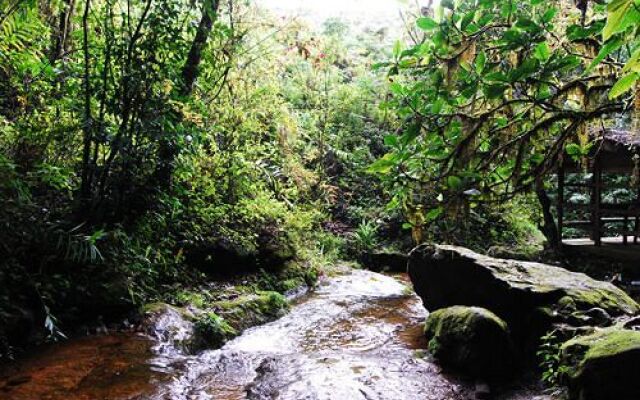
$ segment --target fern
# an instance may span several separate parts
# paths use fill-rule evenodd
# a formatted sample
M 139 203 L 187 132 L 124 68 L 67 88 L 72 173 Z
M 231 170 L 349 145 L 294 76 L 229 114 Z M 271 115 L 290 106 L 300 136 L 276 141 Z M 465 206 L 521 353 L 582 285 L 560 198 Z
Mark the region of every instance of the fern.
M 0 1 L 0 68 L 7 73 L 10 67 L 20 70 L 32 70 L 41 69 L 43 54 L 39 47 L 39 41 L 44 37 L 48 27 L 40 18 L 36 2 L 30 1 L 22 2 L 16 7 L 12 2 Z

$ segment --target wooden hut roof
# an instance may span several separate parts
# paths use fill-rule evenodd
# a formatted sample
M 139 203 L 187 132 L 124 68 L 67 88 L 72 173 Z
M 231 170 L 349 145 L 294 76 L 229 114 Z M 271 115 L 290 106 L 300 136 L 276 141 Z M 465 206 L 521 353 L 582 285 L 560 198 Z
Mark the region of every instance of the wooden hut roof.
M 636 154 L 640 154 L 640 130 L 634 130 L 621 127 L 604 127 L 600 126 L 590 128 L 589 133 L 593 140 L 600 143 L 594 147 L 591 157 L 600 159 L 601 167 L 604 172 L 629 174 L 634 170 L 635 165 L 634 161 Z M 566 171 L 579 171 L 584 168 L 573 160 L 568 158 L 564 160 Z
M 635 131 L 623 129 L 618 129 L 613 128 L 609 129 L 605 129 L 602 135 L 602 137 L 606 140 L 617 144 L 631 147 L 640 148 L 640 131 Z

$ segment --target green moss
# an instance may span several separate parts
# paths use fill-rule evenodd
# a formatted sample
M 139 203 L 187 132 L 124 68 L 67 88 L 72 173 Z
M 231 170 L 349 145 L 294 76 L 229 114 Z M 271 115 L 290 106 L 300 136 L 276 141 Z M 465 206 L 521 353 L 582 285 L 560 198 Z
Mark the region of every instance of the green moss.
M 425 325 L 425 333 L 428 339 L 428 350 L 437 360 L 445 365 L 458 369 L 475 377 L 484 377 L 490 379 L 501 379 L 511 374 L 514 361 L 513 345 L 507 324 L 501 319 L 490 311 L 482 308 L 474 307 L 455 306 L 438 310 L 430 314 Z
M 199 347 L 216 348 L 221 347 L 224 343 L 238 334 L 236 330 L 226 321 L 223 318 L 212 312 L 201 315 L 194 324 L 194 331 L 199 345 Z
M 240 331 L 252 326 L 270 321 L 283 315 L 289 308 L 288 300 L 281 294 L 273 291 L 261 291 L 254 294 L 242 295 L 235 299 L 217 302 L 212 305 L 219 313 L 225 317 L 234 328 Z
M 304 279 L 300 278 L 296 278 L 288 279 L 281 282 L 279 286 L 280 286 L 280 288 L 283 292 L 287 292 L 295 290 L 306 285 L 306 283 Z
M 508 333 L 508 327 L 506 323 L 492 312 L 483 308 L 476 307 L 456 306 L 438 310 L 430 314 L 425 324 L 425 334 L 429 340 L 428 345 L 428 349 L 432 354 L 437 355 L 442 347 L 441 341 L 451 338 L 468 338 L 474 335 L 478 324 L 482 321 L 489 320 L 502 330 Z
M 576 290 L 572 290 L 568 291 L 568 295 L 572 298 L 578 310 L 579 309 L 586 309 L 596 307 L 602 308 L 608 311 L 614 311 L 614 313 L 621 308 L 625 309 L 629 313 L 634 313 L 638 311 L 638 304 L 622 290 L 615 290 L 617 291 L 592 288 L 594 289 Z
M 259 301 L 260 311 L 264 314 L 272 317 L 276 317 L 280 315 L 289 309 L 289 305 L 287 299 L 281 294 L 277 292 L 264 292 L 259 294 Z
M 143 305 L 142 308 L 142 312 L 145 313 L 156 313 L 162 311 L 165 307 L 169 306 L 165 303 L 160 302 L 157 302 L 153 303 L 148 303 Z
M 425 334 L 430 338 L 437 338 L 445 328 L 450 334 L 461 335 L 469 334 L 476 322 L 483 319 L 488 319 L 492 321 L 503 330 L 508 330 L 507 324 L 492 312 L 483 308 L 476 307 L 456 306 L 438 310 L 430 314 L 425 325 Z
M 315 287 L 317 283 L 318 279 L 318 271 L 314 268 L 313 268 L 306 270 L 303 277 L 306 284 L 310 287 Z
M 173 297 L 173 301 L 177 304 L 182 306 L 186 306 L 190 305 L 201 309 L 205 308 L 206 304 L 209 301 L 203 292 L 195 292 L 187 290 L 181 290 L 176 293 Z
M 188 320 L 193 320 L 195 317 L 191 312 L 184 308 L 178 307 L 161 302 L 156 302 L 154 303 L 148 303 L 142 306 L 142 313 L 147 314 L 156 314 L 161 313 L 168 309 L 174 310 L 175 311 L 182 315 L 182 317 Z
M 613 357 L 619 354 L 634 350 L 640 350 L 640 332 L 616 328 L 609 328 L 596 331 L 590 335 L 577 337 L 570 340 L 563 344 L 561 348 L 562 360 L 561 364 L 565 372 L 569 378 L 574 379 L 581 375 L 585 366 L 586 365 L 599 359 L 603 359 Z

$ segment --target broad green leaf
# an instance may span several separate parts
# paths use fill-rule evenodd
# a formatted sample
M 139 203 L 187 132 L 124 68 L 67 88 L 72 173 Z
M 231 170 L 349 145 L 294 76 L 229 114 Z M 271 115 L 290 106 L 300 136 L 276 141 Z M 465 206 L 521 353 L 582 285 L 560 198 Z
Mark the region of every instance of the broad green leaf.
M 623 69 L 623 72 L 639 72 L 640 74 L 640 47 L 638 47 L 633 53 L 629 60 L 627 62 Z
M 476 15 L 476 11 L 474 10 L 475 11 L 468 12 L 463 18 L 460 24 L 461 31 L 462 30 L 467 32 L 467 28 L 469 25 L 474 19 Z
M 442 207 L 437 207 L 428 211 L 425 217 L 427 222 L 431 222 L 437 219 L 443 214 L 444 210 Z
M 384 137 L 384 141 L 385 145 L 392 147 L 397 147 L 398 143 L 398 137 L 395 135 L 388 135 Z
M 604 26 L 604 21 L 594 21 L 590 26 L 584 27 L 580 25 L 572 25 L 568 27 L 566 31 L 568 40 L 573 41 L 581 40 L 593 37 L 601 33 Z
M 439 98 L 432 104 L 431 111 L 434 114 L 438 114 L 442 111 L 444 104 L 444 100 L 440 98 Z
M 399 40 L 395 42 L 393 49 L 393 54 L 396 59 L 398 59 L 399 58 L 402 51 L 402 44 Z
M 542 21 L 545 23 L 547 23 L 551 22 L 556 15 L 558 11 L 558 9 L 556 8 L 551 8 L 547 10 L 542 17 Z
M 607 41 L 598 54 L 594 59 L 587 69 L 587 72 L 591 71 L 599 64 L 608 56 L 613 52 L 619 49 L 624 43 L 624 42 L 620 37 L 616 37 L 608 41 Z
M 439 25 L 434 19 L 427 17 L 423 17 L 418 19 L 416 23 L 419 28 L 423 30 L 428 31 L 432 30 L 438 27 Z
M 603 36 L 604 40 L 609 40 L 614 34 L 626 29 L 630 21 L 628 19 L 628 14 L 634 4 L 634 0 L 613 0 L 607 7 L 608 15 L 606 24 L 603 30 Z
M 404 133 L 403 134 L 400 139 L 400 142 L 405 146 L 411 143 L 420 134 L 421 127 L 420 123 L 416 122 L 408 126 Z
M 447 185 L 450 189 L 455 190 L 459 190 L 462 186 L 462 179 L 456 176 L 449 176 L 447 179 Z
M 548 45 L 546 42 L 542 42 L 538 44 L 534 50 L 534 57 L 540 61 L 543 62 L 547 61 L 550 57 L 551 53 Z
M 395 153 L 388 153 L 383 157 L 379 159 L 373 163 L 367 168 L 367 172 L 374 173 L 385 174 L 390 172 L 394 166 L 396 166 L 398 159 L 399 161 L 399 156 Z
M 565 149 L 567 154 L 571 156 L 577 156 L 581 154 L 581 150 L 580 145 L 579 145 L 575 143 L 571 143 L 567 145 Z
M 634 85 L 640 76 L 637 72 L 633 72 L 626 75 L 617 81 L 615 85 L 612 88 L 609 94 L 609 99 L 614 99 L 618 97 L 632 89 Z
M 484 71 L 486 64 L 486 53 L 484 52 L 480 52 L 477 56 L 475 60 L 475 67 L 476 73 L 480 74 Z

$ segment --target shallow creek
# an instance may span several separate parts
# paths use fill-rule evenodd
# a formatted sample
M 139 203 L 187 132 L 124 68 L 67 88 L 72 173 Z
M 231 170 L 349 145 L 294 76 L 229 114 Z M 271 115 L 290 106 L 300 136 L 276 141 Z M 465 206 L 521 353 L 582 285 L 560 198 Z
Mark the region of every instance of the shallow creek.
M 327 279 L 312 293 L 296 301 L 290 313 L 277 321 L 250 329 L 218 350 L 205 351 L 195 356 L 184 355 L 166 343 L 134 335 L 116 335 L 84 338 L 53 346 L 36 357 L 20 363 L 0 379 L 0 398 L 10 400 L 57 399 L 74 400 L 104 399 L 195 400 L 275 399 L 290 400 L 330 400 L 473 399 L 473 384 L 446 375 L 418 350 L 426 347 L 421 331 L 421 324 L 426 314 L 418 298 L 407 290 L 403 277 L 395 278 L 366 271 L 354 270 L 347 274 Z M 516 399 L 544 399 L 521 391 L 501 398 Z

